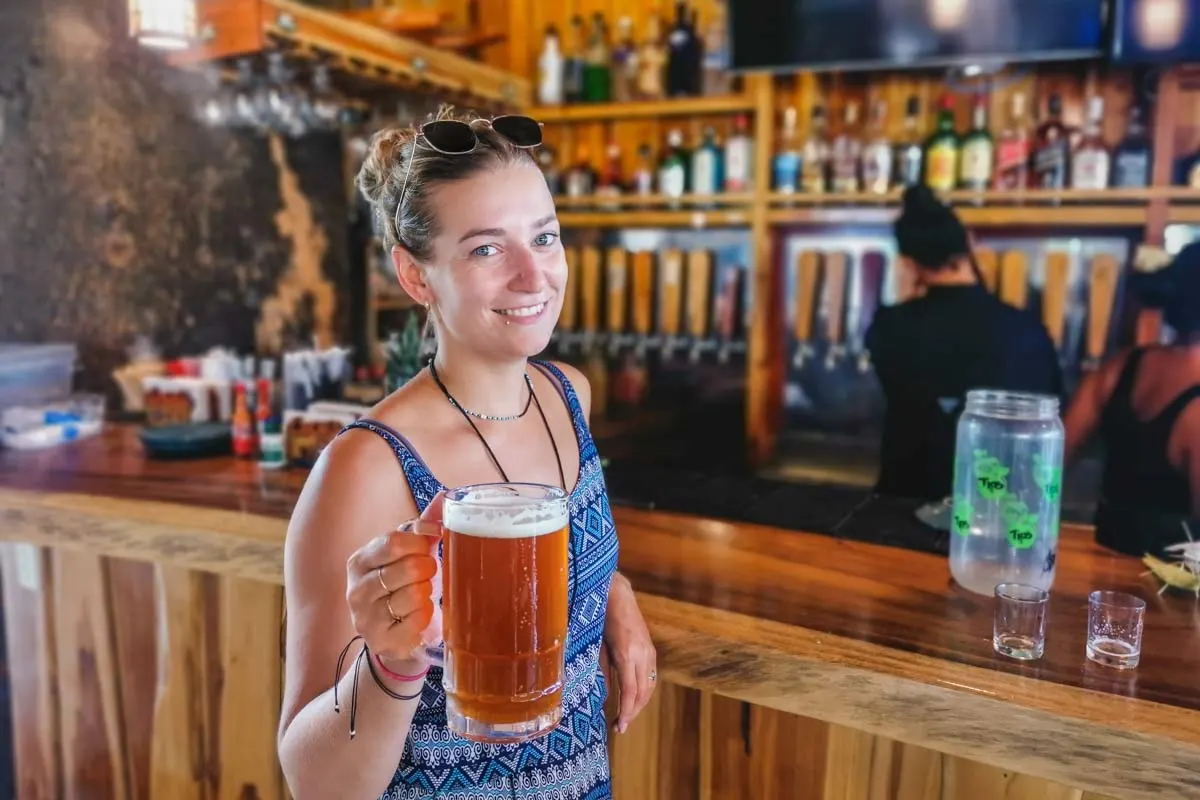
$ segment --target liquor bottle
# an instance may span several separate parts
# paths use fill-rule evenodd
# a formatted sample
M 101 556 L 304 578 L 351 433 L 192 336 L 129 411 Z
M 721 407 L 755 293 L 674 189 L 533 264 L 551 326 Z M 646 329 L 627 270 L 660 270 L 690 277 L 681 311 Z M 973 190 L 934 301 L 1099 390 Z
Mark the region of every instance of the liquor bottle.
M 676 19 L 668 35 L 667 94 L 672 97 L 686 96 L 692 93 L 693 82 L 692 71 L 696 48 L 693 42 L 694 34 L 689 23 L 688 7 L 686 2 L 676 2 Z
M 801 148 L 800 161 L 800 180 L 802 190 L 807 193 L 822 194 L 827 192 L 831 152 L 827 131 L 827 120 L 824 108 L 818 105 L 813 108 L 809 135 Z
M 887 104 L 883 99 L 875 101 L 871 117 L 869 138 L 862 152 L 862 176 L 863 188 L 868 192 L 885 195 L 890 189 L 892 175 L 893 153 L 892 145 L 886 135 L 886 126 Z
M 549 25 L 546 30 L 543 48 L 538 61 L 538 102 L 543 105 L 552 106 L 562 104 L 564 97 L 563 87 L 564 71 L 564 61 L 557 29 L 554 25 Z
M 700 34 L 700 25 L 698 11 L 691 8 L 688 19 L 688 25 L 689 37 L 685 63 L 688 81 L 687 92 L 688 96 L 700 96 L 704 94 L 705 50 L 705 43 Z
M 1016 191 L 1025 189 L 1029 182 L 1029 164 L 1032 144 L 1025 95 L 1021 92 L 1017 92 L 1012 97 L 1011 113 L 1007 128 L 1003 132 L 997 147 L 994 186 L 999 191 Z
M 704 53 L 703 76 L 702 82 L 704 94 L 711 96 L 725 96 L 732 92 L 732 82 L 729 70 L 730 60 L 728 21 L 727 9 L 725 0 L 719 0 L 710 4 L 712 16 L 704 27 L 702 40 Z
M 610 56 L 607 26 L 602 14 L 598 12 L 593 15 L 584 61 L 583 84 L 583 99 L 588 102 L 607 102 L 610 98 Z
M 572 198 L 592 196 L 596 187 L 596 174 L 590 163 L 590 152 L 586 146 L 580 145 L 577 151 L 577 157 L 573 166 L 569 168 L 565 176 L 565 195 Z
M 638 50 L 637 63 L 637 77 L 636 88 L 639 99 L 646 100 L 661 100 L 666 94 L 664 81 L 668 55 L 662 39 L 662 22 L 656 14 L 652 14 L 647 21 L 646 34 Z
M 1126 136 L 1118 146 L 1113 159 L 1113 186 L 1123 188 L 1135 188 L 1148 186 L 1150 181 L 1151 157 L 1151 142 L 1144 121 L 1144 112 L 1140 104 L 1136 102 L 1130 106 Z
M 617 102 L 628 102 L 634 100 L 638 69 L 638 52 L 633 36 L 633 21 L 629 16 L 622 16 L 618 22 L 617 43 L 612 52 L 611 85 L 611 97 Z
M 749 134 L 749 121 L 746 115 L 740 114 L 734 118 L 732 134 L 726 142 L 725 151 L 725 192 L 747 192 L 752 190 L 754 165 L 753 150 L 753 141 Z
M 653 161 L 653 152 L 650 144 L 644 143 L 638 147 L 638 163 L 631 180 L 631 190 L 633 194 L 640 196 L 647 196 L 654 194 L 655 180 L 655 169 Z
M 1035 187 L 1043 189 L 1064 189 L 1068 184 L 1070 161 L 1070 139 L 1068 130 L 1061 120 L 1062 106 L 1061 96 L 1056 93 L 1050 96 L 1047 107 L 1048 116 L 1045 122 L 1037 130 L 1032 159 L 1032 182 Z
M 831 190 L 836 193 L 854 193 L 860 190 L 859 170 L 862 146 L 858 133 L 858 103 L 850 100 L 845 107 L 843 129 L 832 141 L 830 162 Z
M 622 174 L 621 151 L 618 143 L 612 142 L 607 146 L 605 164 L 599 175 L 596 193 L 598 197 L 609 198 L 601 204 L 603 208 L 614 209 L 619 207 L 618 199 L 622 192 L 623 180 Z
M 578 102 L 582 99 L 584 86 L 584 21 L 582 16 L 576 15 L 571 18 L 569 34 L 566 39 L 563 56 L 564 69 L 563 88 L 564 101 L 568 103 Z
M 963 137 L 959 184 L 962 189 L 977 191 L 984 191 L 991 185 L 994 165 L 994 145 L 992 136 L 988 128 L 987 96 L 982 93 L 976 95 L 974 102 L 972 129 Z
M 546 180 L 548 188 L 553 197 L 559 195 L 563 190 L 562 176 L 557 165 L 556 152 L 553 147 L 545 144 L 538 148 L 537 155 L 538 164 Z
M 692 153 L 691 192 L 697 195 L 712 195 L 719 192 L 723 183 L 722 174 L 722 152 L 717 143 L 715 130 L 709 127 L 704 130 L 701 145 Z
M 688 176 L 687 172 L 688 158 L 683 148 L 683 133 L 678 129 L 673 129 L 668 133 L 667 146 L 659 167 L 659 191 L 664 195 L 670 198 L 680 198 L 688 191 Z
M 1110 176 L 1111 158 L 1109 151 L 1103 139 L 1102 128 L 1104 109 L 1103 98 L 1094 95 L 1089 101 L 1087 118 L 1082 136 L 1072 157 L 1071 168 L 1071 188 L 1095 190 L 1108 188 Z
M 791 195 L 800 189 L 800 155 L 797 119 L 798 115 L 795 107 L 789 107 L 784 111 L 782 127 L 779 138 L 779 149 L 773 159 L 773 170 L 775 191 Z
M 934 191 L 949 191 L 955 188 L 958 174 L 959 150 L 959 138 L 954 129 L 953 98 L 947 93 L 941 99 L 937 128 L 926 142 L 924 154 L 925 174 L 925 183 Z
M 924 150 L 920 128 L 920 99 L 916 96 L 911 96 L 907 99 L 903 136 L 894 148 L 895 176 L 894 181 L 897 186 L 907 187 L 922 183 L 924 171 Z

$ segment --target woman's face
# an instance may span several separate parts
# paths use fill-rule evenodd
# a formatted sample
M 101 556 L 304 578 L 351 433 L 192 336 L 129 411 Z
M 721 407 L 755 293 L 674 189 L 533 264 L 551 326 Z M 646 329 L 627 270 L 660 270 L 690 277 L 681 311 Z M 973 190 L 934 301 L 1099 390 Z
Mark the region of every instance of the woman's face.
M 532 162 L 493 167 L 462 181 L 436 186 L 428 195 L 441 232 L 434 240 L 432 262 L 421 270 L 429 296 L 416 299 L 433 304 L 443 344 L 454 343 L 497 358 L 525 358 L 541 352 L 548 343 L 560 311 L 567 270 L 554 203 L 542 174 Z

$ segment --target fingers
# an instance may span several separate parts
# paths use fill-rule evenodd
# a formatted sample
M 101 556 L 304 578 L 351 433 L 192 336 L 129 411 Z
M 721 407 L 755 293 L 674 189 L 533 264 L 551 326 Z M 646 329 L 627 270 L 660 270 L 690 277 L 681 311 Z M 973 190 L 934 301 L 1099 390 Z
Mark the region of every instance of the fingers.
M 363 575 L 378 567 L 386 565 L 399 560 L 407 555 L 418 554 L 431 555 L 437 542 L 433 537 L 403 533 L 388 533 L 373 539 L 351 555 L 347 562 L 348 572 L 357 575 Z
M 431 500 L 424 511 L 421 513 L 420 518 L 425 521 L 441 522 L 442 516 L 442 510 L 445 497 L 445 490 L 438 492 Z
M 371 644 L 372 650 L 387 658 L 404 659 L 411 658 L 422 644 L 422 633 L 433 617 L 434 607 L 427 594 L 423 601 L 419 600 L 404 606 L 405 610 L 401 611 L 402 601 L 393 599 L 392 608 L 403 621 L 395 622 L 386 607 L 386 599 L 379 600 L 368 631 L 364 636 Z
M 617 659 L 617 673 L 619 677 L 621 692 L 616 729 L 618 733 L 624 733 L 630 724 L 651 700 L 657 683 L 649 677 L 657 672 L 656 653 L 653 646 Z

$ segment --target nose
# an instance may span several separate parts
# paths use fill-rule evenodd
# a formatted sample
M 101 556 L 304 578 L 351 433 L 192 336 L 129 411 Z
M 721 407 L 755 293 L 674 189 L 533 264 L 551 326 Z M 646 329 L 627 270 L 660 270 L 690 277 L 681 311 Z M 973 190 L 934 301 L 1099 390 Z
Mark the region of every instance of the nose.
M 517 248 L 513 254 L 511 265 L 514 273 L 509 287 L 515 291 L 529 293 L 537 293 L 542 291 L 546 284 L 546 278 L 544 266 L 532 251 L 528 247 Z

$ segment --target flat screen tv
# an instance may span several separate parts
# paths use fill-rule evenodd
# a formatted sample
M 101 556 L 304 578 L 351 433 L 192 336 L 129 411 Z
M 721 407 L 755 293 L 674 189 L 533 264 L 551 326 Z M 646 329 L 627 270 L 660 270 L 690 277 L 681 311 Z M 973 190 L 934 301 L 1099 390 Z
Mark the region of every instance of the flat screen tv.
M 736 70 L 855 69 L 901 68 L 1003 61 L 1060 60 L 1099 56 L 1104 53 L 1105 0 L 734 0 L 730 4 L 732 60 Z
M 1194 0 L 1115 0 L 1111 59 L 1119 63 L 1141 63 L 1146 64 L 1200 61 L 1200 4 Z

